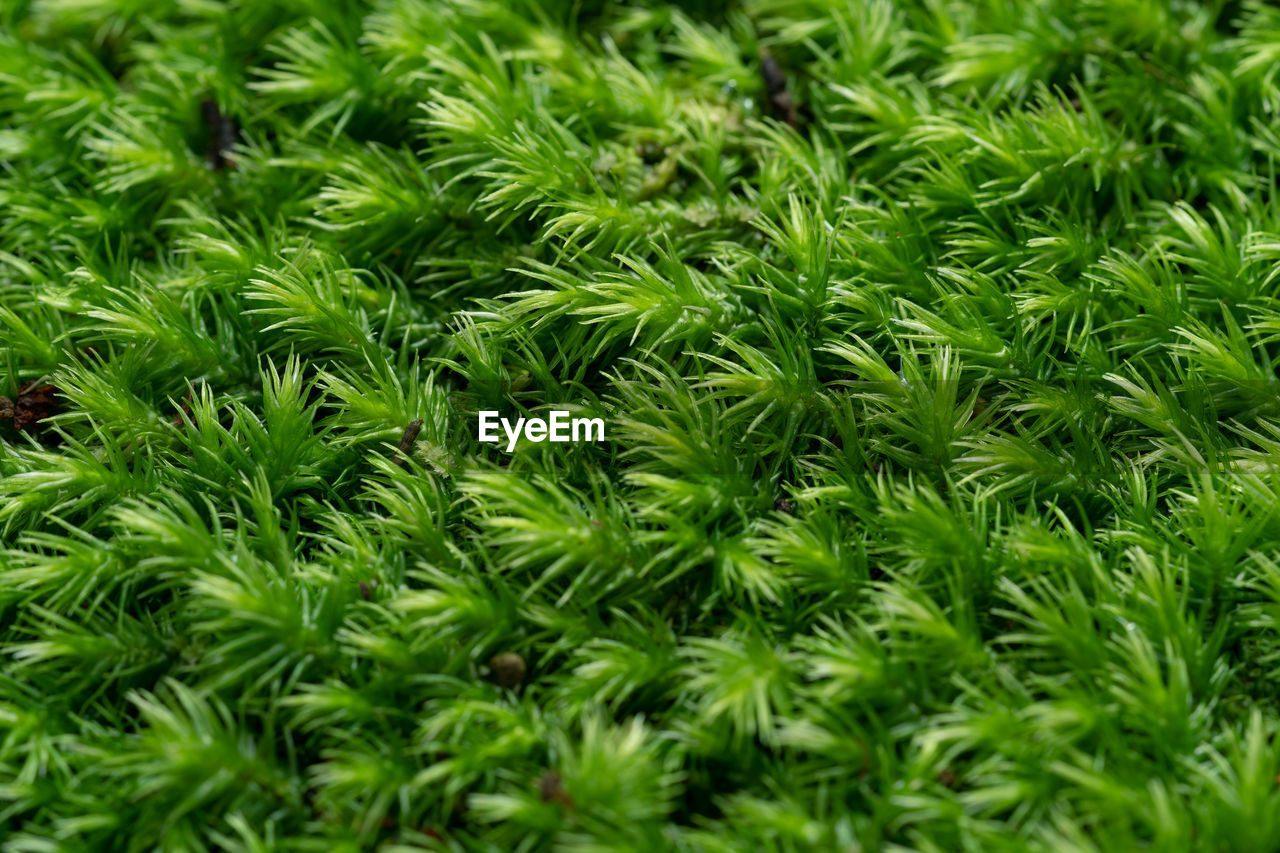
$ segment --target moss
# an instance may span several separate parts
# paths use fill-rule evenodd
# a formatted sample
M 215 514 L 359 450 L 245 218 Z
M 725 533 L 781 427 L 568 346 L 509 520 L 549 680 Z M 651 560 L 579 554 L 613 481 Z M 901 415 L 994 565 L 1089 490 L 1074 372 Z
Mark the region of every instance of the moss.
M 1267 675 L 1280 653 L 1280 413 L 1276 174 L 1280 13 L 1264 3 L 744 0 L 693 5 L 416 0 L 323 3 L 34 0 L 0 8 L 0 850 L 769 850 L 1276 849 L 1280 844 L 1280 716 Z M 537 419 L 557 410 L 607 423 L 603 443 L 478 442 L 479 411 Z

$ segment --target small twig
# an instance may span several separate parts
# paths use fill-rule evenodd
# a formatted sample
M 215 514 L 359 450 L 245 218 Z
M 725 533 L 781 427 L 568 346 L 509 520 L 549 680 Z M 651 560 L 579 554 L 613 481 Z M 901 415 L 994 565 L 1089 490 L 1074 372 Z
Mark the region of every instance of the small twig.
M 419 434 L 424 423 L 423 419 L 419 418 L 408 424 L 400 441 L 397 450 L 397 455 L 394 463 L 400 467 L 404 467 L 408 452 Z

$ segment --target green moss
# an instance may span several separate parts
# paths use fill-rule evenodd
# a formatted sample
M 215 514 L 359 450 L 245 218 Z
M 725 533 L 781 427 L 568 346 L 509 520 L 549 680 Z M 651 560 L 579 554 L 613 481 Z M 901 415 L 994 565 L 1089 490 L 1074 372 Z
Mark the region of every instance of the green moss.
M 419 0 L 321 2 L 20 0 L 0 7 L 0 475 L 0 852 L 72 850 L 1274 850 L 1280 847 L 1280 707 L 1270 674 L 1280 654 L 1280 269 L 1278 11 L 1263 2 L 762 0 L 691 5 Z M 608 442 L 500 447 L 477 442 L 477 412 L 544 417 L 553 409 L 607 420 Z

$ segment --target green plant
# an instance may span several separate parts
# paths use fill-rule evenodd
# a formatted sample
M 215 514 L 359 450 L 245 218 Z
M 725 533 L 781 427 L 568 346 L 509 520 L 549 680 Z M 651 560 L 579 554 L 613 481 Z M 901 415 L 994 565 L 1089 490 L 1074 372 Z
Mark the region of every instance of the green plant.
M 672 5 L 491 0 L 345 0 L 334 2 L 16 0 L 0 7 L 0 809 L 0 851 L 107 850 L 1274 850 L 1280 847 L 1280 708 L 1270 669 L 1280 657 L 1280 280 L 1278 11 L 1259 0 L 866 0 L 756 0 Z M 562 409 L 608 422 L 607 443 L 497 446 L 476 441 L 478 411 L 531 416 Z

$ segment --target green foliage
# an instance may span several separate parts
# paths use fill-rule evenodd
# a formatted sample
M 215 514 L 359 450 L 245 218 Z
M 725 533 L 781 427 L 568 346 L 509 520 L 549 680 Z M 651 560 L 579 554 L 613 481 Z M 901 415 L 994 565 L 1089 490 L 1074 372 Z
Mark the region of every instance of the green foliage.
M 189 1 L 18 0 L 0 5 L 0 578 L 0 851 L 519 850 L 1274 850 L 1280 847 L 1280 708 L 1270 674 L 1280 658 L 1280 214 L 1277 202 L 1280 13 L 1266 3 L 1177 0 L 739 0 L 671 5 L 493 0 Z M 535 416 L 556 408 L 607 420 L 606 444 L 519 444 L 511 455 L 475 439 L 482 409 Z

